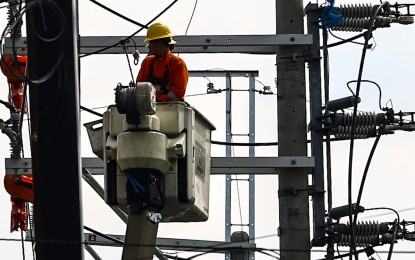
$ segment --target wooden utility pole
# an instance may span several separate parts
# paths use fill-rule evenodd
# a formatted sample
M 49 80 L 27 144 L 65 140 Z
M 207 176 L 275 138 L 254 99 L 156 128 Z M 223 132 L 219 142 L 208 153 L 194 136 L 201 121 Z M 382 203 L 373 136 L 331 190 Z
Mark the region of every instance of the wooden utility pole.
M 77 20 L 77 0 L 59 0 L 37 1 L 31 0 L 26 3 L 27 19 L 28 75 L 30 79 L 31 147 L 34 188 L 34 212 L 36 251 L 36 259 L 49 260 L 63 259 L 78 260 L 83 259 L 83 230 L 80 189 L 79 112 L 79 90 L 77 38 L 78 33 Z
M 278 112 L 278 156 L 295 156 L 302 157 L 307 156 L 306 101 L 305 62 L 303 58 L 304 46 L 286 45 L 278 48 L 277 58 L 278 102 L 277 106 Z M 310 234 L 309 211 L 308 180 L 308 174 L 304 168 L 282 168 L 279 172 L 279 226 L 281 259 L 300 260 L 310 259 Z M 304 34 L 303 9 L 303 0 L 276 0 L 276 34 Z M 297 40 L 293 36 L 291 41 Z

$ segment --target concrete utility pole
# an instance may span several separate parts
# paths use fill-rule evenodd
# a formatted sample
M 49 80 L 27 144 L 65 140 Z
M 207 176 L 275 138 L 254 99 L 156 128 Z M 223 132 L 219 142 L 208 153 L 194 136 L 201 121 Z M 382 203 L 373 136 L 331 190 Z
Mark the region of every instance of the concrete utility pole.
M 307 156 L 306 101 L 305 72 L 305 63 L 302 57 L 304 48 L 300 46 L 286 45 L 278 48 L 277 59 L 278 101 L 278 156 Z M 304 168 L 282 168 L 279 172 L 279 223 L 281 259 L 300 260 L 310 259 L 310 235 L 309 212 L 308 181 L 308 174 Z M 276 0 L 276 34 L 304 34 L 303 15 L 303 0 Z M 291 41 L 296 41 L 294 36 Z
M 83 230 L 80 189 L 80 183 L 79 118 L 79 86 L 77 50 L 77 37 L 78 33 L 77 18 L 77 0 L 60 0 L 38 1 L 27 1 L 27 19 L 28 75 L 30 79 L 31 145 L 32 162 L 34 186 L 34 216 L 37 259 L 48 260 L 63 259 L 78 260 L 83 259 Z

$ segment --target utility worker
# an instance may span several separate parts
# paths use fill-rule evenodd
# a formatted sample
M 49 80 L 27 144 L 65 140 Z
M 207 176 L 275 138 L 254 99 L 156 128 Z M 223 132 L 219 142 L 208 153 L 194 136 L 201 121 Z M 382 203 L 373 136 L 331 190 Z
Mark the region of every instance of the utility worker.
M 145 41 L 149 50 L 149 54 L 143 61 L 137 77 L 137 82 L 151 82 L 156 89 L 156 101 L 160 102 L 179 101 L 184 101 L 184 97 L 188 80 L 188 71 L 185 62 L 180 58 L 171 53 L 170 48 L 177 42 L 172 39 L 173 35 L 168 27 L 160 23 L 153 23 L 148 29 Z

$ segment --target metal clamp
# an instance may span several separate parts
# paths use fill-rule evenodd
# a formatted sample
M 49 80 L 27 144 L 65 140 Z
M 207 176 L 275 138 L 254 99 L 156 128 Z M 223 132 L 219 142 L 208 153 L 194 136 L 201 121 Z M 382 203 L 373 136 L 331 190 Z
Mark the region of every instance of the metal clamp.
M 310 185 L 306 188 L 308 189 L 298 189 L 294 187 L 289 187 L 278 190 L 278 197 L 294 196 L 298 195 L 298 192 L 301 192 L 306 191 L 310 197 L 316 194 L 317 193 L 322 193 L 326 192 L 318 189 L 313 185 Z

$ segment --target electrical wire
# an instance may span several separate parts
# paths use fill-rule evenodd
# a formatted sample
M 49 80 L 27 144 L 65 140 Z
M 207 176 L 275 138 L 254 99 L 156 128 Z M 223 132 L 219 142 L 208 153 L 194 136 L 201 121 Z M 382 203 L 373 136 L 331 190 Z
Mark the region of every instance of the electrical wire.
M 122 241 L 107 235 L 97 231 L 98 230 L 95 230 L 89 227 L 84 225 L 84 229 L 98 235 L 115 243 L 120 245 L 124 245 L 124 242 Z
M 337 243 L 336 247 L 338 255 L 339 256 L 341 260 L 343 260 L 342 256 L 341 256 L 339 248 L 339 244 Z
M 379 104 L 379 108 L 380 110 L 384 110 L 381 105 L 382 91 L 380 86 L 376 82 L 369 80 L 363 80 L 363 79 L 359 82 L 365 82 L 374 84 L 378 89 L 379 91 L 379 98 L 378 102 Z M 350 90 L 353 95 L 355 95 L 353 91 L 350 87 L 349 84 L 352 83 L 356 83 L 357 81 L 358 80 L 354 80 L 347 82 L 347 86 L 349 90 Z
M 353 224 L 353 217 L 352 194 L 352 184 L 353 162 L 355 132 L 355 128 L 357 119 L 357 111 L 358 103 L 356 102 L 353 109 L 353 119 L 351 127 L 351 134 L 349 155 L 348 176 L 348 193 L 349 215 L 349 222 Z M 378 7 L 371 17 L 369 27 L 365 35 L 365 39 L 364 46 L 362 52 L 357 82 L 356 93 L 356 98 L 359 98 L 361 82 L 362 78 L 365 58 L 369 39 L 371 38 L 375 20 L 376 17 L 383 7 L 387 2 L 385 2 L 378 6 Z M 355 240 L 356 226 L 351 226 L 351 240 L 350 253 L 349 259 L 351 260 L 353 258 L 352 256 L 356 250 L 356 242 Z M 357 254 L 354 259 L 358 260 Z
M 193 18 L 195 11 L 197 6 L 198 0 L 195 0 L 195 4 L 193 10 L 188 24 L 185 32 L 185 36 L 187 35 L 188 31 L 189 28 Z
M 58 53 L 55 63 L 44 76 L 42 76 L 37 79 L 32 79 L 25 77 L 25 80 L 27 80 L 32 84 L 40 84 L 50 79 L 62 63 L 65 54 L 64 50 L 67 43 L 66 41 L 67 31 L 67 22 L 63 19 L 56 19 L 54 20 L 62 22 L 60 30 L 54 37 L 50 38 L 46 38 L 41 35 L 38 31 L 34 29 L 32 30 L 38 38 L 45 42 L 49 42 L 56 41 L 63 38 L 63 40 L 57 43 L 61 43 L 56 45 L 60 47 Z M 50 9 L 55 13 L 56 17 L 60 18 L 64 17 L 62 9 L 55 2 L 48 0 L 44 0 L 39 2 L 41 16 L 45 21 L 45 17 L 43 13 L 44 8 L 42 4 L 49 5 Z M 13 55 L 16 57 L 17 55 L 15 45 L 15 37 L 13 37 L 12 47 L 13 51 Z M 35 1 L 32 8 L 37 6 Z M 45 31 L 48 31 L 45 24 L 44 26 Z M 34 16 L 29 16 L 33 19 Z M 26 8 L 28 12 L 30 10 Z M 33 22 L 32 20 L 32 24 L 36 24 Z
M 266 252 L 269 250 L 258 250 L 258 252 L 270 257 L 277 259 L 282 259 L 280 258 L 281 256 L 279 255 L 275 256 L 269 253 Z M 275 252 L 271 250 L 272 253 L 276 253 Z
M 328 44 L 327 43 L 326 48 L 329 48 L 341 45 L 347 43 L 352 42 L 357 39 L 361 37 L 364 37 L 366 34 L 366 32 L 359 34 L 350 38 L 346 39 L 345 40 L 330 44 Z M 368 44 L 366 48 L 370 47 L 369 46 Z
M 148 26 L 137 22 L 121 14 L 106 6 L 94 0 L 89 0 L 93 3 L 104 9 L 109 12 L 121 18 L 138 26 L 143 27 L 147 29 L 148 29 Z
M 218 243 L 217 247 L 213 246 L 209 247 L 201 246 L 183 246 L 186 250 L 183 251 L 191 251 L 210 250 L 184 259 L 194 259 L 200 256 L 206 255 L 212 253 L 222 252 L 226 250 L 230 250 L 235 249 L 242 250 L 242 248 L 236 248 L 231 246 L 232 242 L 230 242 L 228 247 L 224 246 L 224 243 Z M 103 237 L 109 240 L 113 240 L 112 242 L 119 245 L 125 244 L 124 242 L 115 238 L 111 236 L 106 235 L 91 228 L 86 226 L 84 226 L 85 229 L 93 233 Z M 91 242 L 83 241 L 77 241 L 55 240 L 42 240 L 41 242 L 49 242 L 67 244 L 88 244 Z M 246 250 L 258 252 L 263 251 L 267 251 L 276 253 L 284 251 L 284 250 L 268 248 L 251 248 Z M 396 254 L 406 254 L 415 255 L 415 250 L 407 250 L 405 251 L 401 250 L 397 250 L 393 252 Z M 0 241 L 7 242 L 16 242 L 21 243 L 21 239 L 11 238 L 0 238 Z M 394 209 L 384 208 L 376 208 L 366 209 L 367 211 L 372 210 L 378 210 L 383 209 L 392 210 Z M 311 252 L 318 253 L 325 253 L 325 250 L 313 250 L 312 248 Z M 347 256 L 351 253 L 348 253 L 343 255 L 334 257 L 334 259 L 338 259 Z M 130 246 L 150 246 L 143 244 L 127 244 Z M 377 251 L 377 253 L 382 253 L 388 254 L 390 251 Z M 180 251 L 181 246 L 176 244 L 175 248 Z M 357 250 L 357 253 L 363 253 L 365 249 Z M 302 250 L 293 250 L 296 252 L 300 252 Z M 325 258 L 318 260 L 327 260 Z M 278 236 L 276 234 L 271 236 Z M 23 242 L 29 242 L 28 240 Z M 195 250 L 189 250 L 190 248 Z M 345 250 L 341 252 L 346 252 Z
M 91 108 L 88 109 L 92 110 L 96 110 L 106 108 L 108 108 L 108 105 L 104 106 L 97 107 Z
M 80 54 L 79 58 L 83 58 L 91 55 L 98 54 L 102 52 L 117 46 L 123 41 L 119 41 L 120 42 L 114 43 L 114 44 L 101 49 L 87 54 L 81 55 Z M 145 26 L 149 26 L 151 23 L 157 19 L 173 6 L 178 0 L 175 0 L 170 4 L 156 16 L 148 22 Z M 130 39 L 137 34 L 142 31 L 146 27 L 142 27 L 132 34 L 125 39 L 122 39 L 126 41 Z
M 359 45 L 364 45 L 364 43 L 354 41 L 353 38 L 351 41 L 350 39 L 352 38 L 346 39 L 344 39 L 340 37 L 335 35 L 330 28 L 328 31 L 330 34 L 330 35 L 339 40 L 343 42 L 344 43 L 349 42 Z M 362 37 L 364 35 L 359 34 L 359 37 L 358 38 Z M 327 44 L 326 45 L 327 47 Z
M 373 215 L 361 218 L 362 219 L 368 219 L 376 217 L 385 216 L 385 215 L 394 214 L 392 213 L 384 213 L 386 214 L 381 214 Z M 409 211 L 415 210 L 415 207 L 411 207 L 413 208 L 408 208 L 400 210 L 397 210 L 398 213 Z
M 211 94 L 209 93 L 200 93 L 198 94 L 194 94 L 186 95 L 183 97 L 188 97 L 201 96 Z
M 97 112 L 92 110 L 92 109 L 87 108 L 81 105 L 81 107 L 80 105 L 81 110 L 85 111 L 100 117 L 103 117 L 103 114 Z
M 23 260 L 27 259 L 26 258 L 25 255 L 24 240 L 23 231 L 22 229 L 20 230 L 21 236 L 21 240 L 22 252 Z
M 197 6 L 198 0 L 195 0 L 195 4 L 193 10 L 189 21 L 184 35 L 186 36 L 188 32 L 188 30 L 192 21 L 195 11 Z M 181 55 L 179 54 L 181 53 L 177 53 L 177 56 Z
M 364 187 L 366 180 L 369 168 L 375 151 L 379 142 L 380 138 L 381 137 L 388 122 L 386 119 L 378 131 L 378 134 L 373 145 L 365 167 L 360 186 L 357 199 L 355 208 L 359 208 L 363 192 Z M 356 226 L 357 224 L 358 213 L 357 211 L 354 215 L 353 226 Z

